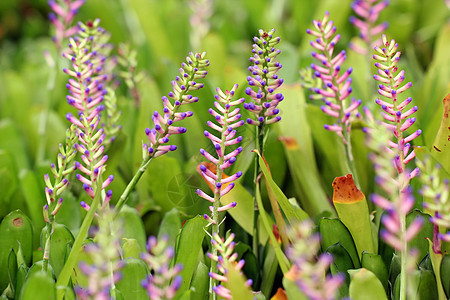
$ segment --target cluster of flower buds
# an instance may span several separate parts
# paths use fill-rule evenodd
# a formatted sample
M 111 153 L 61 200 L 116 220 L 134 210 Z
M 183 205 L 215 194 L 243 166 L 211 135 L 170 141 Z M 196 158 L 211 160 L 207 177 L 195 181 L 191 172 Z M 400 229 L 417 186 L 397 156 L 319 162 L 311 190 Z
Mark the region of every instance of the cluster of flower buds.
M 137 51 L 130 49 L 129 44 L 119 44 L 117 61 L 119 66 L 121 67 L 121 70 L 117 72 L 117 75 L 122 78 L 125 83 L 127 87 L 131 92 L 133 98 L 135 102 L 136 107 L 140 107 L 141 96 L 137 87 L 138 83 L 144 78 L 145 74 L 143 71 L 137 72 Z
M 81 153 L 81 162 L 75 162 L 75 167 L 85 175 L 77 174 L 76 177 L 83 185 L 84 191 L 94 200 L 95 195 L 105 189 L 113 180 L 115 176 L 111 175 L 103 182 L 102 175 L 105 170 L 108 157 L 107 155 L 103 155 L 105 148 L 103 144 L 105 137 L 103 128 L 97 129 L 100 121 L 100 116 L 96 115 L 90 122 L 82 113 L 79 120 L 68 113 L 68 119 L 78 127 L 78 139 L 79 143 L 76 144 L 76 148 L 79 153 Z M 112 196 L 112 191 L 108 191 L 105 198 L 102 203 L 100 210 L 104 210 L 107 206 Z M 80 203 L 84 209 L 89 210 L 90 208 L 88 204 L 84 202 Z
M 209 272 L 209 277 L 220 282 L 227 282 L 228 280 L 227 276 L 229 268 L 234 268 L 240 272 L 246 262 L 243 260 L 237 261 L 238 257 L 238 253 L 234 252 L 235 244 L 234 240 L 235 234 L 231 233 L 226 240 L 222 238 L 216 233 L 212 237 L 211 242 L 215 253 L 207 253 L 208 258 L 209 258 L 217 263 L 217 268 L 220 273 Z M 213 290 L 219 297 L 223 297 L 225 299 L 232 299 L 231 291 L 222 285 L 216 285 L 218 286 L 213 286 Z M 245 287 L 251 287 L 253 281 L 249 279 L 245 281 Z
M 255 114 L 256 119 L 247 118 L 247 123 L 261 127 L 270 124 L 280 121 L 282 117 L 278 116 L 279 110 L 277 107 L 278 103 L 284 99 L 283 94 L 274 92 L 283 84 L 283 79 L 278 77 L 277 72 L 283 66 L 275 58 L 282 52 L 274 47 L 280 42 L 280 38 L 273 36 L 275 28 L 268 32 L 261 29 L 259 31 L 259 37 L 254 37 L 254 42 L 252 51 L 253 55 L 249 58 L 253 65 L 248 68 L 252 75 L 246 78 L 250 87 L 246 88 L 245 93 L 253 99 L 253 102 L 245 103 L 243 108 Z M 252 87 L 256 87 L 255 91 Z
M 54 179 L 54 183 L 53 185 L 48 174 L 44 175 L 45 184 L 46 184 L 45 192 L 47 203 L 44 207 L 43 211 L 44 215 L 44 220 L 49 224 L 61 207 L 64 198 L 55 199 L 63 193 L 69 184 L 68 178 L 75 169 L 74 160 L 77 152 L 75 146 L 77 141 L 76 126 L 72 125 L 66 132 L 66 136 L 65 145 L 60 144 L 59 147 L 60 152 L 57 158 L 57 165 L 51 163 L 51 169 Z
M 354 25 L 360 32 L 360 38 L 364 41 L 368 48 L 372 48 L 381 43 L 380 38 L 374 41 L 374 37 L 378 37 L 383 32 L 387 29 L 389 23 L 385 22 L 377 25 L 376 22 L 380 14 L 389 4 L 389 0 L 355 0 L 351 6 L 353 10 L 359 17 L 351 16 L 350 19 L 350 23 Z M 354 43 L 350 43 L 350 48 L 355 51 L 363 55 L 367 54 L 368 49 L 360 46 Z
M 361 105 L 361 100 L 352 99 L 348 104 L 346 100 L 350 95 L 352 91 L 350 74 L 352 73 L 352 68 L 347 69 L 345 72 L 341 73 L 341 66 L 346 59 L 346 51 L 343 50 L 333 57 L 334 48 L 340 38 L 340 34 L 336 34 L 336 28 L 333 24 L 333 21 L 329 20 L 329 14 L 327 11 L 321 21 L 313 20 L 314 30 L 307 29 L 307 33 L 316 38 L 315 40 L 310 42 L 311 46 L 320 52 L 312 52 L 312 56 L 321 63 L 319 64 L 312 64 L 311 67 L 314 71 L 314 75 L 322 80 L 323 85 L 314 89 L 315 93 L 321 95 L 325 103 L 321 108 L 323 112 L 337 119 L 337 123 L 330 125 L 323 125 L 326 130 L 334 131 L 343 139 L 344 143 L 349 143 L 345 137 L 349 133 L 352 116 L 360 117 L 357 108 Z
M 170 135 L 179 134 L 186 132 L 186 128 L 173 126 L 175 122 L 182 120 L 193 115 L 192 111 L 182 112 L 178 112 L 181 105 L 196 102 L 198 101 L 198 97 L 194 97 L 188 92 L 202 88 L 204 85 L 195 81 L 204 78 L 207 74 L 206 67 L 209 67 L 209 60 L 205 59 L 206 52 L 194 54 L 192 51 L 186 59 L 188 64 L 182 62 L 182 68 L 179 69 L 181 76 L 176 76 L 175 80 L 171 81 L 174 90 L 167 95 L 173 100 L 173 104 L 166 95 L 162 98 L 164 107 L 162 115 L 156 111 L 153 113 L 152 120 L 155 125 L 153 129 L 146 128 L 145 132 L 150 142 L 150 145 L 143 144 L 143 156 L 144 160 L 163 155 L 169 151 L 173 151 L 178 148 L 174 145 L 167 145 Z
M 86 0 L 49 0 L 48 4 L 53 12 L 49 13 L 49 18 L 52 24 L 55 26 L 56 32 L 55 36 L 52 39 L 59 49 L 64 39 L 76 34 L 78 30 L 78 26 L 71 26 L 72 22 L 80 7 L 84 4 Z
M 122 114 L 122 112 L 118 110 L 117 105 L 117 99 L 115 91 L 111 88 L 107 88 L 107 93 L 105 96 L 104 101 L 106 120 L 102 126 L 105 131 L 105 138 L 104 143 L 106 147 L 111 144 L 119 133 L 122 127 L 123 126 L 119 125 L 119 120 Z
M 200 149 L 200 153 L 216 167 L 216 171 L 214 173 L 204 165 L 200 165 L 201 174 L 206 181 L 214 187 L 214 198 L 197 188 L 198 195 L 214 205 L 209 207 L 212 213 L 212 218 L 206 214 L 203 216 L 212 224 L 217 224 L 218 212 L 226 210 L 236 206 L 235 202 L 219 207 L 221 198 L 233 189 L 234 185 L 234 181 L 242 175 L 240 171 L 229 177 L 223 179 L 223 171 L 230 166 L 236 161 L 236 157 L 243 149 L 241 146 L 226 154 L 226 147 L 237 144 L 243 140 L 242 136 L 235 137 L 237 133 L 236 129 L 245 123 L 241 119 L 240 109 L 234 107 L 246 101 L 242 98 L 235 100 L 232 99 L 238 86 L 236 83 L 231 90 L 223 92 L 220 88 L 215 89 L 218 93 L 215 97 L 217 101 L 214 102 L 215 110 L 210 107 L 209 112 L 215 119 L 218 125 L 208 120 L 207 125 L 218 132 L 220 136 L 217 136 L 207 131 L 204 132 L 205 136 L 211 140 L 218 158 L 208 153 L 205 149 Z
M 331 255 L 326 253 L 317 256 L 320 246 L 320 238 L 318 234 L 313 234 L 313 223 L 307 220 L 289 229 L 288 234 L 293 243 L 286 249 L 286 253 L 293 265 L 285 277 L 295 282 L 300 290 L 310 299 L 335 299 L 337 290 L 345 280 L 344 274 L 330 275 L 326 275 L 333 259 Z
M 450 242 L 450 199 L 449 178 L 443 178 L 442 168 L 439 164 L 435 165 L 430 157 L 427 157 L 423 160 L 417 160 L 417 164 L 421 171 L 421 174 L 419 178 L 422 184 L 422 188 L 418 191 L 426 199 L 423 203 L 424 208 L 429 211 L 432 216 L 430 220 L 434 225 L 434 235 L 433 239 L 434 251 L 439 254 L 441 241 Z
M 100 21 L 98 19 L 93 22 L 89 22 L 85 25 L 80 23 L 80 27 L 79 36 L 69 39 L 69 50 L 62 55 L 71 61 L 72 68 L 64 68 L 63 71 L 71 77 L 66 86 L 70 95 L 67 96 L 67 102 L 81 113 L 81 112 L 90 120 L 104 108 L 101 104 L 107 92 L 105 84 L 111 77 L 105 70 L 105 62 L 109 47 L 106 43 L 109 36 L 104 29 L 98 26 Z
M 395 153 L 394 162 L 396 168 L 399 174 L 403 173 L 407 164 L 415 157 L 415 153 L 410 144 L 410 142 L 420 135 L 422 131 L 420 129 L 407 136 L 404 136 L 406 130 L 412 126 L 416 120 L 412 115 L 418 110 L 417 106 L 407 109 L 413 98 L 409 97 L 401 101 L 398 96 L 412 86 L 411 82 L 401 85 L 405 79 L 405 70 L 399 72 L 397 66 L 401 53 L 397 51 L 398 45 L 394 40 L 388 41 L 384 34 L 382 39 L 383 47 L 375 47 L 376 53 L 373 57 L 376 62 L 375 65 L 378 69 L 377 74 L 373 76 L 375 80 L 380 82 L 378 92 L 385 100 L 377 98 L 375 102 L 381 107 L 383 111 L 382 116 L 384 119 L 383 125 L 387 127 L 394 134 L 394 141 L 390 141 L 388 145 L 390 150 Z M 416 168 L 408 174 L 408 179 L 405 185 L 406 186 L 411 178 L 415 177 L 418 173 L 420 169 Z
M 124 265 L 124 261 L 120 259 L 120 226 L 119 222 L 113 222 L 113 215 L 112 211 L 106 211 L 99 220 L 99 225 L 98 230 L 95 234 L 95 242 L 89 243 L 83 248 L 92 263 L 91 265 L 83 261 L 79 264 L 80 271 L 88 277 L 88 284 L 86 287 L 82 286 L 76 286 L 75 291 L 78 299 L 82 300 L 95 299 L 112 299 L 112 294 L 111 290 L 114 286 L 122 277 L 121 270 Z
M 149 299 L 162 300 L 168 300 L 173 299 L 182 282 L 182 276 L 177 274 L 182 270 L 182 265 L 178 264 L 172 267 L 170 266 L 174 253 L 173 247 L 168 247 L 168 239 L 164 236 L 158 241 L 157 237 L 151 236 L 148 240 L 146 253 L 141 254 L 141 258 L 146 262 L 151 272 L 146 279 L 142 280 L 141 284 L 147 291 Z

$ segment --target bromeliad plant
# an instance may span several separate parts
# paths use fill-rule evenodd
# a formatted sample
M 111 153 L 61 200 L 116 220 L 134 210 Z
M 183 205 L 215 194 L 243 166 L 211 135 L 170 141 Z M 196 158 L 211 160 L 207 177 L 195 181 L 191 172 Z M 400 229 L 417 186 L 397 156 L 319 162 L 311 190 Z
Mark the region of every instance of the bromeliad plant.
M 191 1 L 193 12 L 179 9 L 177 22 L 189 21 L 202 27 L 187 29 L 191 44 L 213 50 L 213 73 L 204 82 L 209 64 L 205 52 L 190 52 L 171 85 L 173 90 L 162 98 L 162 111 L 155 100 L 160 85 L 173 76 L 166 71 L 175 57 L 176 42 L 189 43 L 187 38 L 165 40 L 164 33 L 171 25 L 158 26 L 160 9 L 151 0 L 110 3 L 113 11 L 119 5 L 124 15 L 106 24 L 118 26 L 125 24 L 131 39 L 115 49 L 108 32 L 100 27 L 100 20 L 73 23 L 84 1 L 59 0 L 49 1 L 57 51 L 46 51 L 46 58 L 59 75 L 50 72 L 43 112 L 39 119 L 38 138 L 24 144 L 31 153 L 38 144 L 32 172 L 22 159 L 13 162 L 0 138 L 0 202 L 13 195 L 18 208 L 25 198 L 31 220 L 21 211 L 10 212 L 0 223 L 0 299 L 275 299 L 361 299 L 364 295 L 373 299 L 447 299 L 450 295 L 449 248 L 450 212 L 448 174 L 450 170 L 448 139 L 450 96 L 445 97 L 443 121 L 433 145 L 417 147 L 428 140 L 432 126 L 426 126 L 420 94 L 410 97 L 414 92 L 400 67 L 398 45 L 384 37 L 377 39 L 388 26 L 377 22 L 381 12 L 391 14 L 386 0 L 355 0 L 351 7 L 355 13 L 347 27 L 358 27 L 363 48 L 349 47 L 375 62 L 378 97 L 371 106 L 370 83 L 359 82 L 361 56 L 338 49 L 348 36 L 341 23 L 342 39 L 328 13 L 307 32 L 313 39 L 312 67 L 302 73 L 313 99 L 323 101 L 322 106 L 304 102 L 302 89 L 292 82 L 293 48 L 287 40 L 282 56 L 275 30 L 260 30 L 253 41 L 247 86 L 239 92 L 237 83 L 229 90 L 218 89 L 211 103 L 211 86 L 220 84 L 223 74 L 233 74 L 233 83 L 241 80 L 239 43 L 221 42 L 215 18 L 227 10 L 213 1 Z M 59 127 L 69 127 L 54 164 L 43 161 L 47 150 L 52 153 Z M 274 9 L 264 15 L 274 19 L 296 15 L 304 3 L 295 2 L 290 13 Z M 219 52 L 232 46 L 233 58 L 220 65 Z M 205 122 L 209 129 L 202 132 L 209 145 L 203 145 L 201 126 L 207 110 L 214 119 Z M 369 107 L 382 108 L 379 114 L 364 107 L 365 119 L 357 112 L 363 100 Z M 341 173 L 337 158 L 346 153 L 347 175 Z M 1 122 L 0 134 L 15 133 L 8 122 Z M 61 101 L 62 80 L 66 82 L 68 108 Z M 370 154 L 367 158 L 360 153 L 364 133 Z M 336 137 L 344 147 L 341 153 L 326 136 Z M 47 165 L 42 187 L 34 177 Z M 6 73 L 6 82 L 14 83 L 20 77 Z M 19 182 L 23 190 L 18 194 L 8 192 Z M 280 32 L 289 40 L 293 32 L 282 27 Z M 193 174 L 198 157 L 207 159 L 196 167 L 201 175 Z M 51 61 L 49 53 L 59 53 L 64 59 Z M 48 136 L 44 129 L 55 128 L 55 138 Z M 83 9 L 93 14 L 94 6 L 87 2 Z M 65 121 L 59 122 L 58 116 L 69 108 Z M 33 235 L 41 229 L 40 248 Z M 21 130 L 35 121 L 33 110 L 31 116 Z M 12 137 L 11 143 L 20 153 L 20 144 Z M 373 56 L 362 50 L 377 46 Z M 169 11 L 172 0 L 159 4 Z M 323 200 L 329 209 L 313 204 Z M 200 149 L 200 154 L 192 160 L 191 154 Z M 21 174 L 7 177 L 16 168 Z M 175 139 L 189 130 L 187 138 Z M 197 101 L 191 110 L 183 108 Z M 285 149 L 279 147 L 278 133 Z M 351 99 L 356 93 L 362 100 Z M 156 29 L 148 34 L 144 28 Z

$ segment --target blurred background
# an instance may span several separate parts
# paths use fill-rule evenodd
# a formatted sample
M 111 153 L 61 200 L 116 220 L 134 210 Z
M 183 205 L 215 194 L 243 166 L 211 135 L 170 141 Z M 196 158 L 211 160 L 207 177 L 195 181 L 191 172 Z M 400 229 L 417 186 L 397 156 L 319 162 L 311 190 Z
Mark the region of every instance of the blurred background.
M 111 33 L 110 42 L 116 46 L 124 42 L 137 52 L 137 71 L 146 73 L 138 85 L 141 101 L 137 105 L 123 82 L 117 90 L 119 108 L 123 113 L 119 122 L 123 127 L 122 132 L 108 151 L 109 159 L 107 175 L 114 174 L 113 201 L 119 196 L 141 162 L 141 144 L 146 140 L 144 129 L 151 126 L 151 113 L 162 108 L 161 97 L 171 91 L 171 83 L 189 51 L 198 52 L 206 51 L 211 64 L 205 82 L 205 88 L 195 93 L 201 100 L 189 107 L 195 116 L 179 124 L 189 129 L 187 133 L 173 139 L 179 150 L 154 161 L 138 185 L 129 204 L 138 208 L 144 220 L 148 234 L 155 234 L 162 214 L 176 206 L 186 218 L 207 212 L 207 203 L 195 195 L 195 188 L 207 188 L 195 168 L 203 159 L 199 154 L 199 147 L 210 148 L 209 141 L 202 135 L 209 119 L 208 109 L 214 101 L 215 88 L 230 89 L 234 83 L 240 84 L 238 94 L 244 96 L 253 36 L 257 35 L 259 29 L 276 29 L 276 35 L 281 37 L 279 61 L 284 65 L 279 74 L 285 81 L 285 99 L 280 105 L 282 121 L 270 131 L 266 153 L 274 179 L 287 195 L 301 202 L 308 177 L 318 177 L 317 187 L 329 198 L 332 193 L 331 183 L 334 177 L 345 175 L 342 163 L 342 151 L 334 134 L 323 129 L 323 124 L 333 122 L 320 112 L 320 103 L 308 100 L 309 92 L 301 88 L 299 70 L 312 64 L 310 37 L 306 32 L 313 19 L 320 19 L 327 10 L 341 35 L 337 50 L 346 49 L 359 33 L 349 21 L 352 12 L 350 0 L 311 1 L 307 0 L 229 0 L 225 1 L 199 0 L 86 0 L 74 22 L 101 19 L 101 26 Z M 48 20 L 49 6 L 44 0 L 1 0 L 0 6 L 0 217 L 19 207 L 31 217 L 37 228 L 43 227 L 42 206 L 45 202 L 43 174 L 48 173 L 50 163 L 55 162 L 59 143 L 63 141 L 69 123 L 64 116 L 73 109 L 65 101 L 67 76 L 61 69 L 68 64 L 58 52 L 51 39 L 54 29 Z M 442 99 L 450 91 L 450 34 L 449 9 L 444 0 L 393 0 L 378 18 L 380 22 L 388 21 L 387 37 L 396 39 L 402 52 L 400 68 L 406 69 L 406 80 L 414 83 L 408 93 L 419 108 L 416 125 L 425 132 L 415 143 L 428 146 L 432 143 L 442 115 Z M 364 56 L 349 50 L 345 67 L 353 66 L 353 96 L 362 100 L 364 105 L 374 108 L 376 82 L 366 75 L 372 72 L 371 54 Z M 353 141 L 362 190 L 367 195 L 373 191 L 373 176 L 361 132 L 355 131 Z M 60 221 L 76 232 L 83 214 L 78 204 L 84 194 L 75 183 L 71 192 L 65 195 L 66 202 L 58 216 Z M 240 133 L 244 138 L 244 151 L 230 172 L 250 170 L 241 181 L 242 185 L 252 191 L 253 129 L 243 125 Z M 294 136 L 299 146 L 301 156 L 289 160 L 279 137 Z M 55 68 L 48 65 L 53 59 Z

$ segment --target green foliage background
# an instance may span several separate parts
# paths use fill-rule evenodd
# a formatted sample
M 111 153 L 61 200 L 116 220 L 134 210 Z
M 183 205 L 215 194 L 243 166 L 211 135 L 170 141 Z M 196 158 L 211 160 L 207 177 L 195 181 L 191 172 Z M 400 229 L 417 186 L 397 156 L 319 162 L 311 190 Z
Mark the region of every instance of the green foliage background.
M 294 175 L 307 172 L 320 183 L 314 187 L 329 197 L 332 192 L 331 183 L 334 177 L 345 175 L 339 143 L 334 134 L 322 129 L 328 118 L 320 112 L 319 104 L 307 100 L 308 93 L 299 86 L 299 69 L 309 66 L 312 61 L 310 39 L 306 32 L 313 19 L 321 18 L 327 9 L 342 37 L 336 48 L 344 50 L 357 31 L 347 20 L 352 13 L 349 0 L 310 1 L 306 0 L 243 0 L 215 1 L 210 19 L 211 28 L 199 49 L 192 49 L 189 37 L 192 31 L 188 18 L 194 13 L 186 1 L 168 0 L 88 0 L 76 18 L 79 22 L 100 17 L 102 27 L 111 32 L 113 43 L 130 43 L 138 52 L 138 69 L 146 72 L 147 76 L 139 87 L 142 94 L 142 104 L 138 110 L 123 85 L 118 89 L 119 105 L 123 113 L 121 120 L 123 131 L 109 151 L 108 174 L 114 174 L 113 203 L 120 195 L 141 162 L 141 143 L 146 140 L 144 129 L 151 126 L 151 113 L 162 108 L 161 97 L 171 90 L 170 82 L 177 75 L 180 64 L 189 51 L 207 51 L 211 64 L 204 88 L 196 93 L 201 101 L 189 107 L 195 116 L 182 122 L 189 132 L 173 139 L 179 150 L 155 160 L 139 183 L 129 205 L 137 207 L 145 224 L 147 236 L 158 232 L 159 223 L 165 213 L 176 207 L 182 212 L 184 219 L 207 212 L 207 204 L 194 193 L 196 188 L 208 189 L 196 171 L 196 165 L 203 160 L 198 151 L 202 147 L 209 149 L 211 144 L 203 135 L 216 86 L 229 90 L 235 82 L 241 85 L 238 93 L 244 95 L 252 38 L 260 28 L 267 29 L 276 28 L 276 34 L 281 37 L 280 76 L 285 79 L 285 99 L 281 106 L 282 121 L 273 128 L 268 140 L 266 155 L 275 181 L 289 197 L 296 197 L 302 204 L 310 186 Z M 65 101 L 67 76 L 60 70 L 67 63 L 58 55 L 49 35 L 52 30 L 47 19 L 48 5 L 43 0 L 20 1 L 0 1 L 0 218 L 16 208 L 22 209 L 32 220 L 37 233 L 43 227 L 42 208 L 45 202 L 43 174 L 48 173 L 50 164 L 55 161 L 58 149 L 69 123 L 64 116 L 71 109 Z M 378 20 L 390 22 L 386 35 L 397 40 L 403 54 L 399 67 L 406 69 L 406 80 L 414 82 L 408 93 L 419 108 L 416 125 L 425 132 L 414 144 L 430 146 L 438 129 L 442 113 L 441 100 L 450 90 L 450 32 L 449 9 L 442 0 L 392 0 Z M 353 96 L 363 100 L 363 104 L 373 108 L 375 82 L 368 77 L 370 57 L 363 57 L 348 50 L 347 67 L 353 66 Z M 71 191 L 64 194 L 65 201 L 57 220 L 65 224 L 76 234 L 84 213 L 78 202 L 85 197 L 75 180 Z M 354 131 L 354 148 L 362 190 L 367 195 L 375 190 L 361 131 Z M 252 190 L 253 134 L 251 126 L 243 126 L 244 148 L 232 170 L 249 170 L 240 183 Z M 280 141 L 280 136 L 294 136 L 301 149 L 293 159 L 288 158 Z M 60 69 L 55 71 L 48 67 L 43 56 L 43 51 L 49 51 Z M 55 86 L 48 86 L 51 76 L 56 76 Z M 48 115 L 46 126 L 42 121 Z

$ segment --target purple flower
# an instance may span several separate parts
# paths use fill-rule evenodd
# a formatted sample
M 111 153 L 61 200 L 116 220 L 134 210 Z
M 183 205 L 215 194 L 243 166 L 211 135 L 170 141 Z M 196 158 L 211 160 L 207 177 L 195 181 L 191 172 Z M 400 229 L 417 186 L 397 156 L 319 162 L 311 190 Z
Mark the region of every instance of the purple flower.
M 382 116 L 385 120 L 382 124 L 391 131 L 394 137 L 389 143 L 387 148 L 395 154 L 394 161 L 395 166 L 399 174 L 403 173 L 407 164 L 415 157 L 415 153 L 411 146 L 410 142 L 420 135 L 423 132 L 419 129 L 408 135 L 405 133 L 415 122 L 417 118 L 411 117 L 417 110 L 417 105 L 408 109 L 408 105 L 412 102 L 412 98 L 408 97 L 402 101 L 400 94 L 404 92 L 412 86 L 411 82 L 404 84 L 405 76 L 405 70 L 399 72 L 397 66 L 401 53 L 397 51 L 398 45 L 394 40 L 388 41 L 385 35 L 382 36 L 383 47 L 375 47 L 376 53 L 373 57 L 376 62 L 375 65 L 378 69 L 374 79 L 380 82 L 378 92 L 383 98 L 377 98 L 375 102 L 382 108 Z M 403 186 L 406 187 L 410 179 L 414 177 L 418 174 L 420 169 L 416 168 L 408 174 L 407 180 Z
M 85 191 L 93 200 L 96 194 L 107 188 L 109 184 L 113 181 L 114 177 L 113 174 L 103 180 L 101 175 L 104 173 L 108 156 L 103 154 L 105 149 L 103 142 L 105 138 L 104 129 L 97 129 L 100 121 L 100 116 L 96 114 L 90 122 L 82 113 L 79 120 L 69 114 L 67 118 L 77 120 L 72 122 L 79 123 L 78 134 L 78 141 L 80 142 L 75 145 L 76 150 L 81 154 L 81 162 L 75 162 L 75 166 L 81 173 L 77 174 L 76 177 L 83 185 Z M 112 192 L 108 191 L 105 198 L 102 203 L 101 210 L 104 210 L 110 201 Z M 86 203 L 83 207 L 89 211 L 89 206 Z M 101 185 L 97 184 L 101 179 Z
M 108 60 L 106 58 L 109 53 L 107 41 L 110 35 L 102 28 L 98 26 L 100 21 L 97 20 L 86 25 L 80 23 L 79 26 L 82 29 L 77 37 L 69 39 L 69 50 L 63 53 L 64 57 L 71 61 L 72 68 L 64 68 L 63 71 L 71 77 L 66 85 L 69 94 L 66 98 L 68 103 L 87 117 L 89 121 L 104 108 L 101 104 L 107 92 L 105 85 L 107 81 L 111 79 L 111 75 L 105 72 L 105 64 Z
M 242 277 L 241 270 L 245 264 L 244 260 L 237 261 L 238 255 L 234 250 L 235 244 L 234 240 L 235 234 L 231 233 L 226 240 L 222 238 L 216 233 L 212 237 L 211 242 L 213 249 L 213 253 L 207 253 L 208 258 L 212 260 L 217 263 L 217 272 L 210 272 L 209 274 L 210 278 L 220 282 L 227 282 L 228 280 L 227 274 L 229 268 L 234 268 L 239 271 Z M 232 299 L 231 291 L 222 285 L 213 285 L 213 290 L 217 295 L 226 299 Z M 245 283 L 245 287 L 251 287 L 253 281 L 249 278 Z
M 450 198 L 449 179 L 442 176 L 441 167 L 439 164 L 435 165 L 431 157 L 427 156 L 422 160 L 417 160 L 416 162 L 421 171 L 419 178 L 421 182 L 422 186 L 420 193 L 424 198 L 423 206 L 433 216 L 429 219 L 434 224 L 433 249 L 435 253 L 441 253 L 441 241 L 450 242 L 450 206 L 449 204 Z
M 212 197 L 199 189 L 197 191 L 198 195 L 214 205 L 209 207 L 212 213 L 212 218 L 205 214 L 205 219 L 214 224 L 218 224 L 218 212 L 226 210 L 236 206 L 236 201 L 223 206 L 219 207 L 221 198 L 233 189 L 234 185 L 234 181 L 242 175 L 240 171 L 231 176 L 224 178 L 223 171 L 228 168 L 236 161 L 236 157 L 243 149 L 241 146 L 227 153 L 227 147 L 240 143 L 242 140 L 242 136 L 236 136 L 237 132 L 236 129 L 245 123 L 241 119 L 240 109 L 234 107 L 246 101 L 242 98 L 235 100 L 232 99 L 238 86 L 236 83 L 231 90 L 223 92 L 220 88 L 215 89 L 219 95 L 215 95 L 216 100 L 214 104 L 216 110 L 210 107 L 209 112 L 214 118 L 216 123 L 208 121 L 207 125 L 218 132 L 218 136 L 208 131 L 204 132 L 205 136 L 210 139 L 214 147 L 215 154 L 209 154 L 205 149 L 200 149 L 200 153 L 216 167 L 214 172 L 207 168 L 204 164 L 200 165 L 201 175 L 214 188 L 214 196 Z
M 71 26 L 73 20 L 79 9 L 85 2 L 85 0 L 49 0 L 48 4 L 53 12 L 49 14 L 49 20 L 54 26 L 56 30 L 56 34 L 53 38 L 53 40 L 59 49 L 61 44 L 64 39 L 73 35 L 78 31 L 78 26 Z
M 280 37 L 273 37 L 275 28 L 268 32 L 259 29 L 259 37 L 254 37 L 254 42 L 252 51 L 253 55 L 249 60 L 254 64 L 248 68 L 252 75 L 247 77 L 249 87 L 246 88 L 245 93 L 251 97 L 254 102 L 245 103 L 243 107 L 255 115 L 254 119 L 248 117 L 247 123 L 261 127 L 267 125 L 280 121 L 282 117 L 278 116 L 279 110 L 277 107 L 278 103 L 284 99 L 283 94 L 274 92 L 283 84 L 283 79 L 278 77 L 277 72 L 282 66 L 276 59 L 281 50 L 274 48 L 280 41 Z
M 389 1 L 385 0 L 355 0 L 351 6 L 353 10 L 359 17 L 351 16 L 350 21 L 360 32 L 360 37 L 368 46 L 368 48 L 373 47 L 381 43 L 380 39 L 374 41 L 374 37 L 378 36 L 380 34 L 387 29 L 389 23 L 385 22 L 377 25 L 376 22 L 378 18 L 380 13 L 389 5 Z M 350 48 L 355 51 L 361 54 L 366 55 L 368 50 L 359 46 L 354 43 L 350 43 Z
M 349 135 L 352 117 L 355 116 L 359 118 L 359 114 L 356 109 L 361 105 L 361 100 L 352 99 L 348 103 L 348 98 L 352 92 L 350 75 L 353 69 L 351 67 L 342 73 L 341 66 L 347 58 L 345 49 L 333 57 L 335 44 L 340 40 L 340 35 L 336 34 L 336 28 L 333 24 L 333 21 L 329 20 L 329 14 L 327 11 L 324 17 L 321 21 L 313 20 L 314 30 L 307 29 L 307 33 L 316 38 L 310 42 L 312 47 L 319 51 L 311 54 L 320 64 L 312 64 L 311 68 L 314 72 L 315 77 L 320 78 L 323 86 L 314 88 L 315 93 L 321 96 L 326 105 L 320 106 L 323 112 L 337 119 L 337 123 L 330 125 L 324 125 L 324 129 L 336 132 L 343 140 L 345 144 L 349 143 Z
M 142 280 L 141 284 L 147 291 L 149 298 L 157 300 L 167 299 L 168 300 L 174 297 L 182 282 L 182 278 L 179 274 L 183 267 L 179 264 L 172 267 L 170 265 L 174 255 L 174 251 L 172 247 L 167 246 L 168 242 L 167 237 L 163 237 L 158 241 L 156 237 L 152 236 L 148 239 L 147 248 L 147 252 L 141 254 L 142 261 L 146 262 L 152 273 Z
M 286 254 L 292 263 L 292 268 L 284 275 L 289 279 L 295 282 L 300 290 L 310 299 L 318 300 L 321 299 L 335 299 L 336 292 L 345 279 L 344 274 L 332 275 L 326 275 L 329 268 L 333 260 L 332 256 L 328 253 L 324 253 L 317 256 L 320 246 L 320 239 L 319 235 L 313 233 L 313 223 L 307 220 L 289 229 L 288 234 L 293 242 L 286 250 Z
M 153 113 L 152 120 L 154 124 L 154 129 L 145 128 L 145 132 L 150 142 L 150 145 L 143 144 L 143 152 L 144 160 L 160 156 L 166 153 L 177 149 L 176 145 L 166 145 L 169 141 L 170 136 L 174 134 L 181 134 L 187 131 L 185 127 L 175 127 L 174 123 L 182 120 L 193 115 L 192 111 L 184 112 L 179 112 L 180 106 L 189 103 L 197 102 L 198 98 L 189 94 L 189 92 L 202 88 L 204 84 L 195 81 L 203 78 L 207 75 L 206 67 L 209 67 L 209 60 L 205 59 L 206 52 L 194 54 L 192 51 L 186 59 L 188 64 L 182 62 L 182 68 L 179 69 L 181 76 L 176 76 L 175 80 L 172 81 L 173 91 L 168 94 L 169 98 L 165 96 L 162 98 L 164 107 L 162 115 L 156 111 Z

